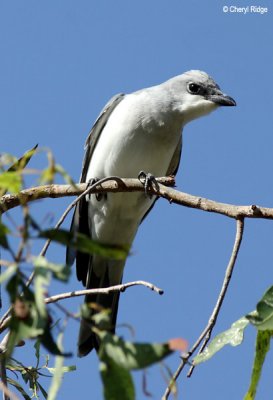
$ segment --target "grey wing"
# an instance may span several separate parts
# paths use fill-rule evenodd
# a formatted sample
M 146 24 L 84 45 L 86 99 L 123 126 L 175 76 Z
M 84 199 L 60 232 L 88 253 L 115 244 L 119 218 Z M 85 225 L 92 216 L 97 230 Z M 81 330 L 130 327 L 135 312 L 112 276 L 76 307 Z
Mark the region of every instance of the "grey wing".
M 86 182 L 86 177 L 93 152 L 99 137 L 111 114 L 116 107 L 121 101 L 124 98 L 125 94 L 120 93 L 111 98 L 102 111 L 95 122 L 86 140 L 85 145 L 85 154 L 82 167 L 82 171 L 81 175 L 80 182 Z
M 176 175 L 176 174 L 178 170 L 181 158 L 182 148 L 182 133 L 174 153 L 167 171 L 167 176 L 172 175 Z
M 110 99 L 110 100 L 106 105 L 95 122 L 87 138 L 85 145 L 85 154 L 82 167 L 82 171 L 80 179 L 80 182 L 86 182 L 86 178 L 90 162 L 94 149 L 102 131 L 108 120 L 110 115 L 120 102 L 121 102 L 125 95 L 123 94 L 119 94 Z M 90 230 L 88 220 L 88 204 L 84 197 L 76 205 L 72 220 L 70 229 L 72 233 L 80 232 L 90 236 Z M 76 251 L 70 247 L 67 247 L 66 256 L 66 263 L 71 266 L 77 257 L 77 278 L 85 284 L 88 268 L 90 255 Z
M 166 176 L 172 175 L 176 175 L 176 174 L 178 170 L 181 158 L 182 148 L 182 133 L 179 140 L 179 141 L 175 150 L 172 158 L 170 164 L 166 173 Z M 151 206 L 145 214 L 142 219 L 141 222 L 145 219 L 148 214 L 152 209 L 158 198 L 156 198 L 156 199 L 152 204 Z

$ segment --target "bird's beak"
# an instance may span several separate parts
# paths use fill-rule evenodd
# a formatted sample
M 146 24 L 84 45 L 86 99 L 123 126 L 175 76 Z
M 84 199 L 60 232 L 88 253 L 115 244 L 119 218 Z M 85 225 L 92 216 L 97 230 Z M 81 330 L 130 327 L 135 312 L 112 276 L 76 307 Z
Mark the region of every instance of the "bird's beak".
M 211 101 L 220 106 L 236 106 L 236 104 L 235 100 L 231 97 L 223 93 L 219 90 L 206 96 L 206 99 Z

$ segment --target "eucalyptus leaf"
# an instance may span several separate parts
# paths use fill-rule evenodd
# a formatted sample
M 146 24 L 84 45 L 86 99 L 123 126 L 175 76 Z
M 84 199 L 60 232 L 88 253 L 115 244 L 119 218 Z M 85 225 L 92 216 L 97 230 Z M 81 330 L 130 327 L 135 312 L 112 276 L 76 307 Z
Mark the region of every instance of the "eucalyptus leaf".
M 71 372 L 76 370 L 76 366 L 74 365 L 70 366 L 63 366 L 62 369 L 62 373 L 64 373 Z M 52 367 L 46 367 L 48 371 L 52 374 L 54 374 L 56 372 L 56 368 Z
M 261 374 L 266 355 L 270 348 L 270 341 L 272 337 L 272 331 L 262 331 L 258 330 L 257 333 L 256 344 L 254 364 L 253 364 L 251 380 L 248 391 L 243 400 L 254 400 L 255 398 L 257 389 Z
M 7 191 L 13 193 L 17 193 L 21 190 L 22 186 L 22 180 L 21 173 L 17 171 L 6 171 L 1 174 L 0 175 L 0 191 L 1 195 L 5 194 Z
M 31 398 L 24 390 L 20 384 L 16 381 L 12 379 L 7 377 L 7 382 L 11 385 L 13 386 L 18 390 L 25 400 L 31 400 Z
M 0 175 L 0 196 L 2 196 L 8 191 L 16 193 L 20 191 L 22 184 L 22 180 L 21 176 L 20 171 L 25 168 L 32 157 L 36 152 L 38 145 L 37 143 L 32 149 L 27 151 L 24 155 L 17 160 L 9 167 L 7 171 Z
M 51 384 L 49 389 L 48 396 L 47 400 L 55 400 L 62 382 L 63 372 L 63 363 L 64 359 L 63 356 L 57 355 L 55 361 L 55 372 L 53 376 Z M 57 341 L 58 343 L 58 347 L 62 349 L 62 345 L 63 333 L 60 333 Z
M 100 361 L 100 371 L 103 383 L 104 395 L 104 400 L 114 400 L 122 398 L 122 400 L 135 400 L 135 391 L 133 381 L 130 372 L 126 369 L 115 363 L 112 359 L 107 357 L 105 361 Z
M 49 239 L 56 242 L 76 249 L 84 253 L 93 254 L 97 254 L 101 256 L 106 258 L 117 259 L 121 260 L 126 258 L 128 254 L 129 248 L 128 246 L 113 246 L 102 244 L 90 239 L 88 236 L 81 233 L 75 233 L 65 230 L 61 230 L 51 229 L 40 232 L 39 237 Z
M 48 395 L 46 391 L 38 381 L 37 380 L 37 384 L 39 389 L 43 395 L 44 399 L 46 400 L 48 399 Z
M 167 343 L 134 343 L 123 340 L 117 336 L 107 332 L 98 333 L 102 340 L 99 353 L 99 356 L 102 361 L 108 360 L 109 358 L 121 367 L 129 370 L 142 369 L 162 360 L 173 352 Z
M 40 337 L 42 345 L 51 353 L 57 356 L 68 357 L 72 356 L 71 355 L 71 353 L 63 353 L 61 349 L 60 349 L 58 345 L 54 340 L 52 335 L 51 330 L 49 325 L 47 325 L 42 336 Z
M 29 150 L 21 157 L 14 163 L 8 168 L 8 171 L 16 171 L 24 169 L 27 165 L 32 157 L 36 152 L 38 145 L 37 143 L 31 150 Z
M 36 368 L 38 368 L 40 361 L 40 350 L 41 342 L 39 338 L 34 344 L 35 351 L 36 363 Z
M 245 328 L 249 325 L 249 321 L 244 317 L 238 320 L 231 325 L 231 328 L 221 333 L 214 338 L 204 350 L 201 354 L 197 355 L 194 359 L 194 365 L 197 365 L 209 359 L 226 345 L 237 346 L 241 344 L 243 340 L 244 332 Z
M 252 324 L 259 330 L 273 330 L 273 286 L 271 286 L 265 293 L 262 298 L 258 303 L 256 307 L 256 310 L 246 316 L 246 317 L 250 322 Z
M 0 284 L 1 284 L 6 280 L 12 277 L 12 275 L 14 275 L 17 270 L 18 266 L 15 264 L 13 264 L 8 267 L 5 267 L 4 271 L 3 268 L 1 273 L 0 276 Z
M 43 256 L 39 256 L 34 258 L 34 266 L 37 267 L 43 268 L 53 274 L 53 277 L 64 282 L 67 282 L 71 273 L 71 268 L 64 264 L 58 264 L 50 262 L 44 257 Z

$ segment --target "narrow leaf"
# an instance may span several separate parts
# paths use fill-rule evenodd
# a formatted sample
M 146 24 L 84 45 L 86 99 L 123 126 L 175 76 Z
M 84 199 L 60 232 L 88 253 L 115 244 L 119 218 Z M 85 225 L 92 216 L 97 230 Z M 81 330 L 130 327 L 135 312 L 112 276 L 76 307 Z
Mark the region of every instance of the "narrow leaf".
M 255 398 L 257 389 L 266 355 L 269 350 L 270 346 L 270 340 L 272 336 L 272 331 L 259 331 L 258 329 L 257 333 L 256 342 L 255 357 L 252 372 L 251 380 L 249 388 L 247 393 L 244 398 L 244 400 L 254 400 Z
M 63 357 L 58 355 L 55 360 L 55 372 L 53 376 L 51 385 L 49 389 L 48 396 L 47 400 L 55 400 L 58 392 L 61 385 L 63 374 L 63 363 L 64 359 Z M 60 333 L 57 342 L 58 342 L 58 346 L 62 349 L 62 345 L 63 333 Z
M 14 264 L 7 267 L 6 267 L 2 273 L 0 275 L 0 284 L 1 284 L 6 280 L 10 278 L 17 270 L 17 266 L 18 265 Z
M 22 180 L 21 175 L 17 173 L 25 168 L 28 163 L 33 155 L 36 151 L 38 144 L 37 145 L 32 148 L 32 149 L 27 151 L 22 157 L 17 160 L 9 167 L 7 171 L 0 175 L 0 196 L 2 196 L 8 191 L 18 193 L 21 188 L 22 184 Z M 2 180 L 2 185 L 1 182 L 1 178 Z
M 38 341 L 37 339 L 34 345 L 35 350 L 36 364 L 36 368 L 38 368 L 40 361 L 40 348 L 41 342 L 39 338 Z
M 66 230 L 62 230 L 50 229 L 52 230 L 41 231 L 39 237 L 50 239 L 61 244 L 74 248 L 82 252 L 90 254 L 97 254 L 101 256 L 106 258 L 117 259 L 125 259 L 128 254 L 128 247 L 124 246 L 113 246 L 102 244 L 90 239 L 89 237 L 81 233 L 76 234 L 72 232 Z
M 271 286 L 265 293 L 262 298 L 258 303 L 255 311 L 247 315 L 246 318 L 259 330 L 273 330 L 273 286 Z
M 44 269 L 51 272 L 53 275 L 53 277 L 64 282 L 67 282 L 71 273 L 71 268 L 64 264 L 58 264 L 50 262 L 44 257 L 40 256 L 34 258 L 34 265 Z
M 57 356 L 68 357 L 72 356 L 71 355 L 71 353 L 63 353 L 61 349 L 60 349 L 58 345 L 54 340 L 51 332 L 51 328 L 48 323 L 45 329 L 43 335 L 40 337 L 42 345 L 51 353 Z
M 167 356 L 172 353 L 172 351 L 167 343 L 160 344 L 158 343 L 133 343 L 125 341 L 115 335 L 105 332 L 99 334 L 102 339 L 101 348 L 99 354 L 100 360 L 105 361 L 105 357 L 112 359 L 116 364 L 128 370 L 137 369 L 142 369 L 162 360 Z
M 20 384 L 16 381 L 10 378 L 7 378 L 7 382 L 11 385 L 13 386 L 18 390 L 25 400 L 31 400 L 31 398 L 24 390 Z
M 111 358 L 106 357 L 106 360 L 100 363 L 100 370 L 103 383 L 104 393 L 104 400 L 114 400 L 122 398 L 122 400 L 135 400 L 135 393 L 133 381 L 130 373 L 127 369 L 122 367 L 114 362 Z
M 243 317 L 232 324 L 231 328 L 227 330 L 216 336 L 204 350 L 201 354 L 197 355 L 194 359 L 194 364 L 196 365 L 208 360 L 217 352 L 225 346 L 225 345 L 238 346 L 243 340 L 244 331 L 249 322 L 245 317 Z
M 50 276 L 49 272 L 45 267 L 40 265 L 37 263 L 35 263 L 34 288 L 35 304 L 41 317 L 45 319 L 47 315 L 47 310 L 44 301 L 44 299 L 46 291 L 46 287 L 49 285 L 50 281 Z
M 64 373 L 71 372 L 76 370 L 76 366 L 74 365 L 70 366 L 63 366 L 62 369 L 62 373 Z M 49 372 L 53 374 L 55 373 L 56 369 L 57 368 L 47 367 L 46 367 Z
M 12 165 L 8 168 L 8 171 L 16 171 L 21 170 L 25 168 L 32 157 L 36 152 L 36 150 L 38 146 L 38 144 L 37 144 L 30 150 L 29 150 L 20 158 Z
M 48 398 L 48 394 L 47 393 L 40 383 L 37 381 L 37 384 L 39 388 L 42 393 L 45 400 L 49 399 Z
M 1 195 L 6 194 L 4 193 L 8 191 L 12 193 L 17 193 L 21 190 L 22 184 L 22 180 L 21 173 L 16 171 L 7 171 L 0 174 L 0 191 Z

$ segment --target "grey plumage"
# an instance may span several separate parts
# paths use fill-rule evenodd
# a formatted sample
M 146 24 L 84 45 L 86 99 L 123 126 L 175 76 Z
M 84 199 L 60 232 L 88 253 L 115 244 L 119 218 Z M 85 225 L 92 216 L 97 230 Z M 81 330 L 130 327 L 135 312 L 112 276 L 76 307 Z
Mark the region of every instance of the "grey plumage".
M 222 93 L 218 85 L 206 73 L 199 71 L 190 71 L 159 85 L 144 89 L 128 95 L 119 94 L 109 101 L 95 123 L 86 141 L 85 154 L 81 178 L 81 182 L 87 182 L 92 178 L 101 178 L 112 175 L 123 177 L 137 177 L 139 172 L 143 170 L 157 176 L 176 174 L 180 161 L 182 145 L 182 129 L 190 121 L 208 113 L 220 106 L 234 106 L 236 101 Z M 140 223 L 152 208 L 156 198 L 149 198 L 142 193 L 109 193 L 100 197 L 93 195 L 80 201 L 76 207 L 71 226 L 73 232 L 81 232 L 102 243 L 114 245 L 131 245 Z M 121 283 L 125 262 L 105 259 L 96 255 L 91 256 L 68 248 L 66 261 L 71 265 L 76 256 L 77 277 L 88 288 L 105 287 Z M 83 320 L 81 326 L 78 347 L 79 356 L 85 355 L 94 348 L 98 349 L 99 343 L 97 336 L 93 333 L 90 321 Z M 118 292 L 107 295 L 87 296 L 85 301 L 95 303 L 111 310 L 112 333 L 115 329 L 119 296 Z

